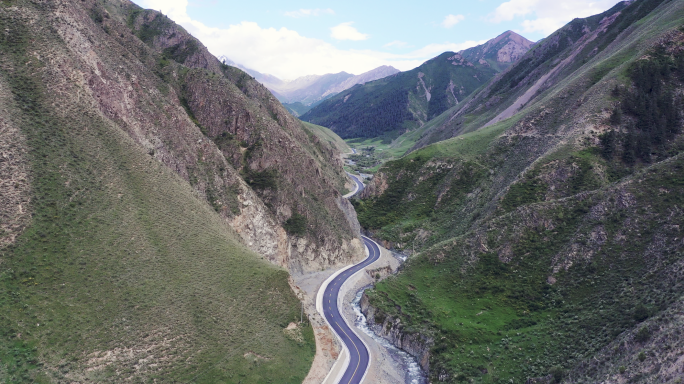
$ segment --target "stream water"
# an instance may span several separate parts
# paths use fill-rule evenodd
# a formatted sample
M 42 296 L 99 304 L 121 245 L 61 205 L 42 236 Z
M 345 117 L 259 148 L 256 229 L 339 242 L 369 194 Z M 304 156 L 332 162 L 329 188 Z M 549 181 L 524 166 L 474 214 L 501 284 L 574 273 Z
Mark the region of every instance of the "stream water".
M 356 295 L 352 303 L 352 307 L 356 315 L 355 325 L 379 344 L 386 348 L 405 373 L 405 382 L 408 384 L 427 384 L 427 379 L 425 374 L 415 358 L 409 354 L 393 345 L 387 340 L 377 335 L 368 325 L 365 315 L 361 312 L 360 303 L 361 298 L 365 290 L 372 287 L 368 286 L 361 289 Z

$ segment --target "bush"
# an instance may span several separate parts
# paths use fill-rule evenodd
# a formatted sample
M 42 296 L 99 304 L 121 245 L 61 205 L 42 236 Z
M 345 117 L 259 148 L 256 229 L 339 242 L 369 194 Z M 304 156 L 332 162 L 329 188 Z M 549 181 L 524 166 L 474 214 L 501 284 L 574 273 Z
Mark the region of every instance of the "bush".
M 248 170 L 245 176 L 245 180 L 252 188 L 260 190 L 268 189 L 277 190 L 277 170 L 266 170 L 261 172 Z
M 639 353 L 638 358 L 639 361 L 642 362 L 646 360 L 646 356 L 644 352 L 643 351 Z
M 635 340 L 639 342 L 643 342 L 647 341 L 650 337 L 650 332 L 649 327 L 645 326 L 641 328 L 638 331 L 635 336 Z
M 306 217 L 296 212 L 294 212 L 290 218 L 284 223 L 283 227 L 289 234 L 294 235 L 301 236 L 306 233 L 307 225 Z
M 620 374 L 624 374 L 626 371 L 626 367 L 624 366 L 620 366 L 619 369 L 618 368 Z
M 650 316 L 648 308 L 643 305 L 644 304 L 638 304 L 634 311 L 633 317 L 637 322 L 641 322 L 645 320 Z
M 561 382 L 564 375 L 564 372 L 561 366 L 555 366 L 550 369 L 549 373 L 553 376 L 553 379 L 555 383 L 559 383 Z

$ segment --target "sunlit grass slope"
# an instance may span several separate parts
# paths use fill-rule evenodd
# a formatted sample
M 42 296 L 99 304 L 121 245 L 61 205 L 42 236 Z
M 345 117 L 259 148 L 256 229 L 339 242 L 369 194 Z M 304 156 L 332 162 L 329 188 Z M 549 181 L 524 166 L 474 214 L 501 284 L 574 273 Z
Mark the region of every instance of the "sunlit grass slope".
M 331 130 L 325 127 L 310 123 L 302 121 L 304 128 L 325 142 L 329 143 L 336 148 L 343 154 L 351 152 L 351 148 L 347 145 L 347 143 Z

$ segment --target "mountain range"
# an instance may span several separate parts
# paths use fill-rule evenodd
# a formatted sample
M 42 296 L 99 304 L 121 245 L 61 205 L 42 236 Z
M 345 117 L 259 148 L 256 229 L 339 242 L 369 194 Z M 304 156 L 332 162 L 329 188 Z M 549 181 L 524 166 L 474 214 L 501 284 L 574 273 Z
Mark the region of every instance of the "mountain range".
M 501 71 L 509 66 L 530 48 L 533 43 L 511 30 L 484 44 L 458 53 L 446 52 L 411 70 L 353 87 L 319 103 L 302 116 L 303 120 L 328 127 L 344 138 L 374 137 L 395 138 L 405 132 L 415 130 L 451 107 L 457 105 Z
M 358 75 L 341 72 L 335 74 L 315 75 L 304 76 L 290 81 L 284 81 L 272 75 L 264 74 L 237 64 L 225 56 L 218 56 L 219 61 L 232 66 L 240 68 L 251 75 L 258 81 L 268 88 L 288 110 L 296 116 L 303 114 L 313 106 L 319 103 L 323 100 L 359 84 L 363 84 L 401 72 L 390 66 L 382 66 Z

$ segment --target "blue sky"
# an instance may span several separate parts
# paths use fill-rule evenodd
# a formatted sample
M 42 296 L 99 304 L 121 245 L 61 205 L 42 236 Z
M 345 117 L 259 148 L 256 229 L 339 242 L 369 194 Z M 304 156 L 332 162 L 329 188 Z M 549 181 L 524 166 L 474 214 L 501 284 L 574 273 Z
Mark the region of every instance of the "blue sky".
M 332 73 L 343 71 L 358 74 L 382 65 L 391 65 L 401 70 L 408 70 L 445 51 L 458 51 L 484 42 L 507 30 L 513 30 L 534 41 L 540 40 L 576 17 L 585 17 L 605 11 L 616 4 L 618 0 L 526 0 L 414 1 L 398 0 L 387 2 L 348 0 L 342 1 L 186 0 L 133 0 L 143 7 L 161 10 L 198 38 L 216 55 L 225 55 L 236 62 L 264 73 L 269 73 L 284 79 L 293 79 L 302 75 Z

